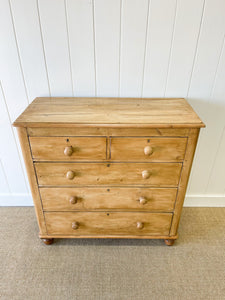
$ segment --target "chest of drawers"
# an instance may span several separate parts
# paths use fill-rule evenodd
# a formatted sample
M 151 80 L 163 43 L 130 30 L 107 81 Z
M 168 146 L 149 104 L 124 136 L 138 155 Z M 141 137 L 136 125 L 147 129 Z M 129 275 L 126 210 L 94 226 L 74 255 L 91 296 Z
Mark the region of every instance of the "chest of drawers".
M 51 244 L 54 238 L 125 238 L 164 239 L 167 245 L 172 245 L 177 236 L 177 232 L 189 175 L 192 163 L 200 128 L 205 126 L 185 99 L 141 99 L 119 98 L 36 98 L 18 118 L 14 123 L 17 128 L 23 154 L 26 166 L 40 231 L 39 236 L 47 244 Z

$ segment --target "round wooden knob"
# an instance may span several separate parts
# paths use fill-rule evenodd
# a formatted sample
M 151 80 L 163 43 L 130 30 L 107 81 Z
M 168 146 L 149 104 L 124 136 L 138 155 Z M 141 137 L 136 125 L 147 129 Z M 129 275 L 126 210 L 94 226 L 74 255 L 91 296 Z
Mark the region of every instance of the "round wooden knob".
M 144 153 L 146 156 L 150 156 L 153 152 L 153 150 L 151 146 L 146 146 L 144 149 Z
M 79 223 L 77 222 L 73 222 L 72 224 L 72 228 L 73 230 L 77 230 L 79 227 Z
M 70 201 L 71 204 L 76 204 L 77 202 L 77 197 L 76 196 L 72 196 L 69 201 Z
M 148 170 L 144 170 L 143 172 L 142 170 L 142 178 L 144 179 L 148 179 L 150 176 L 151 175 L 149 171 Z
M 66 174 L 67 179 L 71 180 L 75 177 L 75 173 L 72 171 L 68 171 Z
M 139 199 L 140 204 L 144 205 L 145 204 L 147 203 L 147 199 L 146 198 L 141 196 Z
M 71 156 L 73 152 L 73 150 L 72 146 L 68 146 L 66 147 L 65 147 L 64 151 L 64 155 L 69 156 Z
M 144 227 L 144 223 L 142 222 L 137 222 L 137 227 L 138 229 L 142 229 Z

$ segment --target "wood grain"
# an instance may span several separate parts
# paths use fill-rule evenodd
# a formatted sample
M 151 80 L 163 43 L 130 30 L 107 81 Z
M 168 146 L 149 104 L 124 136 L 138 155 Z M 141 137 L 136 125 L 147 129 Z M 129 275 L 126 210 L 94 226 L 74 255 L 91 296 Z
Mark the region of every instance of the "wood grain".
M 194 155 L 199 134 L 199 129 L 192 129 L 189 136 L 188 141 L 187 150 L 186 152 L 184 161 L 180 180 L 179 185 L 178 193 L 175 205 L 174 212 L 173 221 L 171 226 L 170 235 L 176 235 L 177 233 L 179 223 L 184 200 L 187 186 L 190 173 Z
M 171 213 L 140 213 L 134 212 L 130 213 L 118 212 L 72 212 L 74 213 L 66 212 L 46 212 L 45 215 L 48 234 L 61 235 L 87 235 L 91 234 L 106 235 L 168 235 L 171 223 L 172 215 Z M 75 231 L 72 227 L 72 222 L 77 222 L 79 225 Z M 138 230 L 137 226 L 137 222 L 143 222 L 143 228 Z
M 188 127 L 204 127 L 203 123 L 185 99 L 146 99 L 124 98 L 36 98 L 32 103 L 18 118 L 14 123 L 14 126 L 43 127 L 53 127 L 62 126 L 66 127 L 82 125 L 83 124 L 96 127 L 101 124 L 101 126 L 113 126 L 117 127 L 130 126 L 139 126 L 153 128 L 160 127 L 164 128 L 175 127 L 183 128 Z
M 112 187 L 108 187 L 100 188 L 96 187 L 92 188 L 88 187 L 70 188 L 40 188 L 40 192 L 44 211 L 71 211 L 75 210 L 79 211 L 96 210 L 109 210 L 138 211 L 171 211 L 173 210 L 177 192 L 177 188 L 138 188 Z M 145 199 L 145 203 L 141 205 L 140 200 L 141 197 Z M 71 198 L 76 200 L 71 202 Z
M 179 181 L 182 164 L 180 163 L 35 163 L 36 173 L 37 171 L 38 182 L 40 186 L 63 186 L 86 185 L 132 185 L 155 186 L 177 186 Z M 67 179 L 66 175 L 69 170 L 75 173 L 74 179 L 69 180 Z M 149 178 L 143 179 L 142 174 L 146 169 L 150 174 Z
M 35 206 L 35 210 L 39 227 L 40 231 L 40 234 L 46 234 L 46 230 L 44 216 L 43 212 L 42 205 L 38 188 L 35 171 L 32 159 L 29 142 L 27 134 L 26 128 L 17 128 L 17 130 L 22 150 L 23 156 L 25 163 L 28 177 L 32 195 L 34 204 Z
M 143 136 L 147 137 L 156 136 L 161 136 L 168 137 L 166 136 L 183 137 L 188 136 L 190 129 L 184 128 L 175 128 L 177 129 L 171 128 L 167 129 L 163 128 L 123 128 L 101 127 L 98 126 L 94 127 L 78 127 L 80 128 L 72 127 L 67 127 L 63 128 L 57 127 L 36 128 L 36 127 L 31 128 L 27 128 L 28 134 L 30 136 Z
M 106 160 L 106 138 L 102 137 L 72 137 L 68 136 L 66 137 L 30 137 L 30 142 L 32 151 L 32 155 L 34 160 L 45 161 L 69 161 L 92 160 Z M 71 155 L 65 155 L 64 151 L 66 147 L 72 147 L 72 151 Z
M 132 161 L 182 161 L 185 153 L 187 140 L 186 138 L 138 138 L 140 137 L 134 138 L 118 138 L 114 137 L 116 138 L 111 138 L 111 160 Z M 144 148 L 150 146 L 152 150 L 149 155 L 144 153 Z

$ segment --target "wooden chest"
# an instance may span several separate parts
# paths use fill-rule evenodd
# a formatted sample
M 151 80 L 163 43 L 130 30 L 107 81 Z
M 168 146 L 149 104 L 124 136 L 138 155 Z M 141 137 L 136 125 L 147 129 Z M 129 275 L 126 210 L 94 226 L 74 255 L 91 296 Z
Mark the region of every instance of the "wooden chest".
M 29 179 L 33 199 L 40 231 L 39 236 L 47 244 L 51 244 L 54 238 L 125 238 L 164 239 L 167 245 L 172 245 L 177 236 L 178 227 L 190 171 L 200 128 L 205 126 L 185 99 L 142 99 L 120 98 L 36 98 L 14 123 L 17 128 Z

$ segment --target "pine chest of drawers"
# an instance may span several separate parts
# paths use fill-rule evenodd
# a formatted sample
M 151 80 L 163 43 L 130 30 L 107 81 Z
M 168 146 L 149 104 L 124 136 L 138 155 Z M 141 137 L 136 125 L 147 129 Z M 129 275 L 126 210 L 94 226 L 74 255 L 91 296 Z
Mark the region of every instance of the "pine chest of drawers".
M 189 175 L 200 128 L 205 126 L 185 99 L 141 99 L 119 98 L 36 98 L 14 123 L 17 128 L 31 189 L 40 231 L 39 236 L 47 244 L 51 244 L 54 238 L 127 238 L 164 239 L 167 245 L 172 245 L 177 236 L 178 227 Z

